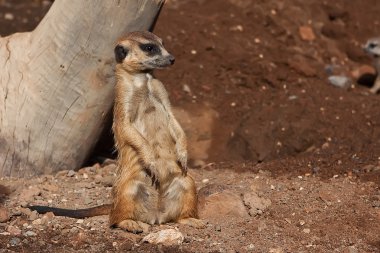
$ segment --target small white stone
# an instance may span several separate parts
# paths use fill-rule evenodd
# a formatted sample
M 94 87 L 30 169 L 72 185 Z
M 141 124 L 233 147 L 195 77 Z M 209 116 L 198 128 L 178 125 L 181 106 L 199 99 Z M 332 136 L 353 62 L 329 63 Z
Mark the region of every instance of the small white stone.
M 13 20 L 14 19 L 14 15 L 11 13 L 7 13 L 4 15 L 4 19 L 9 20 Z
M 24 235 L 29 237 L 38 235 L 34 232 L 32 231 L 28 231 L 24 233 Z

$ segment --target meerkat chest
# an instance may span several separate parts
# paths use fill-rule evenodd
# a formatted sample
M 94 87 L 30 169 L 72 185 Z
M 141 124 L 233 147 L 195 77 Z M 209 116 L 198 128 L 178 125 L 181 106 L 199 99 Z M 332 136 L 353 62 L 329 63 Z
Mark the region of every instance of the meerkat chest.
M 135 100 L 137 102 L 136 107 L 136 114 L 135 119 L 133 123 L 137 130 L 145 137 L 150 137 L 157 136 L 158 132 L 166 131 L 169 119 L 169 114 L 166 109 L 160 98 L 160 96 L 153 85 L 155 85 L 151 82 L 151 78 L 148 78 L 145 83 L 140 86 L 136 86 L 135 96 L 140 98 Z

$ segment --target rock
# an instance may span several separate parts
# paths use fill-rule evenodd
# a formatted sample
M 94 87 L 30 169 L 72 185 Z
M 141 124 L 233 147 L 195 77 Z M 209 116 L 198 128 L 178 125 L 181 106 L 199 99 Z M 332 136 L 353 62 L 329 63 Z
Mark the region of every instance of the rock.
M 69 170 L 67 174 L 67 177 L 72 177 L 77 173 L 73 170 Z
M 184 239 L 184 237 L 182 233 L 175 229 L 167 229 L 152 233 L 151 233 L 146 236 L 142 239 L 143 242 L 147 242 L 153 244 L 162 244 L 166 246 L 177 245 L 179 245 L 183 243 Z
M 311 41 L 315 40 L 316 37 L 314 32 L 312 28 L 308 26 L 302 26 L 300 27 L 299 28 L 299 33 L 302 40 L 307 41 Z
M 271 204 L 271 200 L 259 197 L 255 192 L 244 193 L 243 198 L 244 203 L 249 209 L 249 214 L 252 216 L 254 216 L 262 214 Z
M 223 191 L 214 193 L 207 196 L 201 196 L 204 194 L 201 188 L 199 196 L 199 215 L 201 219 L 216 220 L 225 220 L 227 216 L 243 218 L 248 218 L 249 216 L 241 199 L 239 195 L 228 190 Z
M 10 225 L 10 226 L 7 227 L 7 232 L 8 232 L 12 235 L 21 235 L 21 231 L 18 227 Z
M 216 225 L 215 227 L 215 231 L 221 232 L 221 226 L 220 225 Z
M 351 79 L 345 76 L 332 76 L 328 77 L 328 80 L 332 85 L 337 87 L 346 89 L 349 88 L 352 82 Z
M 41 194 L 41 190 L 36 186 L 30 186 L 27 188 L 23 189 L 20 193 L 18 201 L 20 202 L 24 202 L 24 201 L 28 203 L 32 201 L 33 201 L 35 196 L 39 196 Z
M 28 237 L 36 236 L 37 234 L 35 232 L 31 231 L 27 231 L 23 234 Z
M 18 246 L 16 245 L 20 244 L 21 241 L 22 240 L 16 237 L 14 237 L 10 239 L 9 244 L 12 246 Z
M 356 80 L 357 80 L 361 77 L 366 74 L 375 75 L 376 75 L 376 71 L 374 67 L 367 65 L 361 65 L 361 66 L 351 71 L 351 76 Z
M 312 231 L 308 228 L 304 228 L 306 229 L 303 229 L 303 232 L 307 234 L 308 234 Z
M 2 223 L 7 222 L 10 218 L 9 211 L 4 207 L 0 207 L 0 223 Z

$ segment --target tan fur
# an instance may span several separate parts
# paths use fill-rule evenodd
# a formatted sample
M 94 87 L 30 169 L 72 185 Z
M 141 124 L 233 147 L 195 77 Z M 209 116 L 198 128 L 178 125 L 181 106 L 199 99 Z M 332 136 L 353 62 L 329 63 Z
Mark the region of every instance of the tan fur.
M 194 180 L 187 173 L 187 148 L 186 137 L 181 127 L 173 115 L 167 93 L 162 83 L 158 80 L 152 77 L 151 72 L 154 68 L 161 68 L 170 65 L 170 59 L 175 59 L 163 48 L 161 39 L 149 32 L 134 32 L 119 41 L 118 45 L 128 50 L 128 55 L 116 67 L 117 84 L 115 90 L 114 122 L 113 127 L 116 146 L 119 153 L 117 179 L 113 188 L 113 204 L 110 215 L 110 224 L 131 232 L 140 232 L 144 229 L 141 222 L 149 224 L 160 224 L 168 222 L 177 222 L 197 227 L 203 227 L 204 223 L 197 219 L 197 198 Z M 138 46 L 145 43 L 153 43 L 161 49 L 159 54 L 149 55 Z
M 377 76 L 374 84 L 372 88 L 371 86 L 370 92 L 376 94 L 380 89 L 380 74 L 379 76 L 380 70 L 380 37 L 375 37 L 377 38 L 372 38 L 367 41 L 365 45 L 363 45 L 363 49 L 370 55 L 372 56 L 374 60 L 374 64 L 377 72 Z

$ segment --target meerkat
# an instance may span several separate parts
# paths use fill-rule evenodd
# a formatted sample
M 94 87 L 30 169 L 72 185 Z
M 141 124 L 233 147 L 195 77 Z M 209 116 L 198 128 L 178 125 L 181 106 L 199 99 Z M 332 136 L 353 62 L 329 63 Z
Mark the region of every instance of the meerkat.
M 374 59 L 374 63 L 377 74 L 376 81 L 375 79 L 375 83 L 373 86 L 370 90 L 370 92 L 376 94 L 380 89 L 380 75 L 379 77 L 380 71 L 380 37 L 375 38 L 369 39 L 363 47 L 364 51 L 368 54 Z
M 113 200 L 112 204 L 87 209 L 75 210 L 36 206 L 28 207 L 41 213 L 51 211 L 57 215 L 81 218 L 109 213 L 111 227 L 117 227 L 133 233 L 140 233 L 146 225 L 160 224 L 170 222 L 177 222 L 199 228 L 204 227 L 205 223 L 197 217 L 197 194 L 194 180 L 187 172 L 187 143 L 185 133 L 173 114 L 166 89 L 160 81 L 154 78 L 152 74 L 153 70 L 167 67 L 173 64 L 175 59 L 164 47 L 160 38 L 152 33 L 139 31 L 130 33 L 123 38 L 119 40 L 114 50 L 116 62 L 116 80 L 113 130 L 115 138 L 115 145 L 118 151 L 117 177 L 112 190 Z

